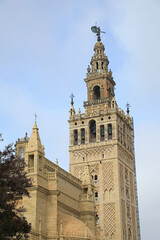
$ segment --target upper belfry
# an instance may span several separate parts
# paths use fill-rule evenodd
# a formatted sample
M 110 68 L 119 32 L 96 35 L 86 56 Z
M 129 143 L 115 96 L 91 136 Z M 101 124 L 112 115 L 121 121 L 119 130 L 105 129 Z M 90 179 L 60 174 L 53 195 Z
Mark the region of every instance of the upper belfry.
M 95 52 L 91 59 L 90 66 L 88 66 L 87 71 L 87 76 L 85 80 L 87 87 L 88 97 L 87 102 L 84 102 L 84 107 L 86 107 L 103 103 L 103 104 L 106 103 L 109 107 L 111 106 L 111 102 L 114 96 L 114 89 L 115 83 L 112 76 L 112 72 L 110 69 L 108 72 L 108 66 L 109 64 L 108 57 L 104 54 L 105 48 L 101 41 L 97 41 L 97 42 L 94 47 Z
M 94 48 L 95 53 L 94 54 L 92 58 L 90 63 L 92 67 L 92 72 L 96 72 L 103 73 L 108 72 L 108 66 L 109 62 L 107 57 L 104 52 L 105 48 L 103 44 L 103 43 L 98 41 L 95 45 Z

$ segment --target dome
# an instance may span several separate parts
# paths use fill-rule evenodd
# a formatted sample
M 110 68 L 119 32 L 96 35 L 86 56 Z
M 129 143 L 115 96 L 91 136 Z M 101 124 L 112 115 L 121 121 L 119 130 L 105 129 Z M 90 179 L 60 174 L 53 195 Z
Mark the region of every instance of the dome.
M 77 237 L 78 236 L 85 237 L 87 236 L 89 238 L 95 239 L 95 237 L 91 230 L 85 225 L 85 223 L 78 219 L 72 216 L 61 212 L 62 213 L 58 213 L 58 232 L 60 233 L 62 230 L 63 235 L 73 236 Z

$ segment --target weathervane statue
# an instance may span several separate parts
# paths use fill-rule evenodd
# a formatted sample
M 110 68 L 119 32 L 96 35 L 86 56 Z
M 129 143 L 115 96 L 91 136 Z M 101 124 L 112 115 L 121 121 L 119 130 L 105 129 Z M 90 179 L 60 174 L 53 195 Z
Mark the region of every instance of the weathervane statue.
M 103 31 L 101 31 L 100 27 L 94 26 L 91 27 L 92 32 L 96 33 L 97 37 L 97 41 L 101 41 L 100 33 L 106 33 Z

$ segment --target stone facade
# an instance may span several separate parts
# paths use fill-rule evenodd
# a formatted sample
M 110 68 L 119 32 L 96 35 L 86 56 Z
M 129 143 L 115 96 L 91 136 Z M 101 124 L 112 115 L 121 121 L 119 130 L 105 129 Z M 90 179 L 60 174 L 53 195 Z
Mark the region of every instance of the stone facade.
M 88 65 L 87 74 L 85 80 L 87 88 L 87 101 L 84 103 L 85 113 L 81 113 L 80 108 L 77 114 L 75 113 L 73 97 L 71 101 L 71 107 L 69 113 L 69 121 L 70 141 L 69 145 L 70 161 L 70 173 L 65 171 L 57 165 L 45 158 L 44 147 L 41 143 L 37 126 L 36 121 L 30 138 L 26 136 L 22 139 L 19 139 L 16 144 L 17 154 L 26 159 L 28 176 L 33 178 L 34 182 L 34 186 L 30 189 L 31 198 L 23 198 L 22 203 L 28 211 L 25 214 L 28 220 L 32 225 L 32 230 L 29 239 L 36 240 L 63 239 L 90 239 L 123 240 L 138 240 L 135 181 L 135 172 L 133 142 L 133 134 L 132 121 L 129 114 L 129 109 L 126 115 L 123 110 L 119 109 L 115 97 L 114 89 L 115 83 L 113 79 L 111 70 L 108 71 L 108 59 L 104 52 L 105 49 L 103 43 L 99 41 L 95 44 L 94 50 L 94 54 L 91 60 L 91 67 Z
M 96 239 L 96 215 L 94 199 L 94 185 L 89 173 L 89 169 L 86 164 L 81 180 L 75 177 L 58 166 L 58 162 L 55 164 L 47 159 L 44 154 L 44 147 L 41 142 L 36 121 L 30 138 L 26 137 L 18 140 L 16 144 L 17 153 L 20 157 L 24 157 L 27 164 L 26 170 L 28 173 L 28 177 L 33 178 L 33 187 L 29 190 L 31 198 L 23 198 L 20 202 L 26 209 L 25 215 L 28 221 L 32 226 L 32 230 L 29 239 L 34 240 L 65 239 Z

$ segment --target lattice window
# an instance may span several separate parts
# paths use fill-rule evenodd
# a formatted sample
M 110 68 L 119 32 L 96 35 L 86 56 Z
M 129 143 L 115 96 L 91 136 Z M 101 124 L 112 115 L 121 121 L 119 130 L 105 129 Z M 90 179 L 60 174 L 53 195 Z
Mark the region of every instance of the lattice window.
M 110 191 L 108 190 L 114 190 L 114 182 L 113 163 L 106 163 L 108 164 L 103 164 L 103 188 L 104 192 L 106 190 Z
M 115 217 L 115 207 L 114 203 L 109 203 L 111 204 L 105 204 L 104 207 L 104 230 L 106 237 L 107 235 L 109 236 L 113 236 L 111 235 L 115 234 L 116 230 Z

